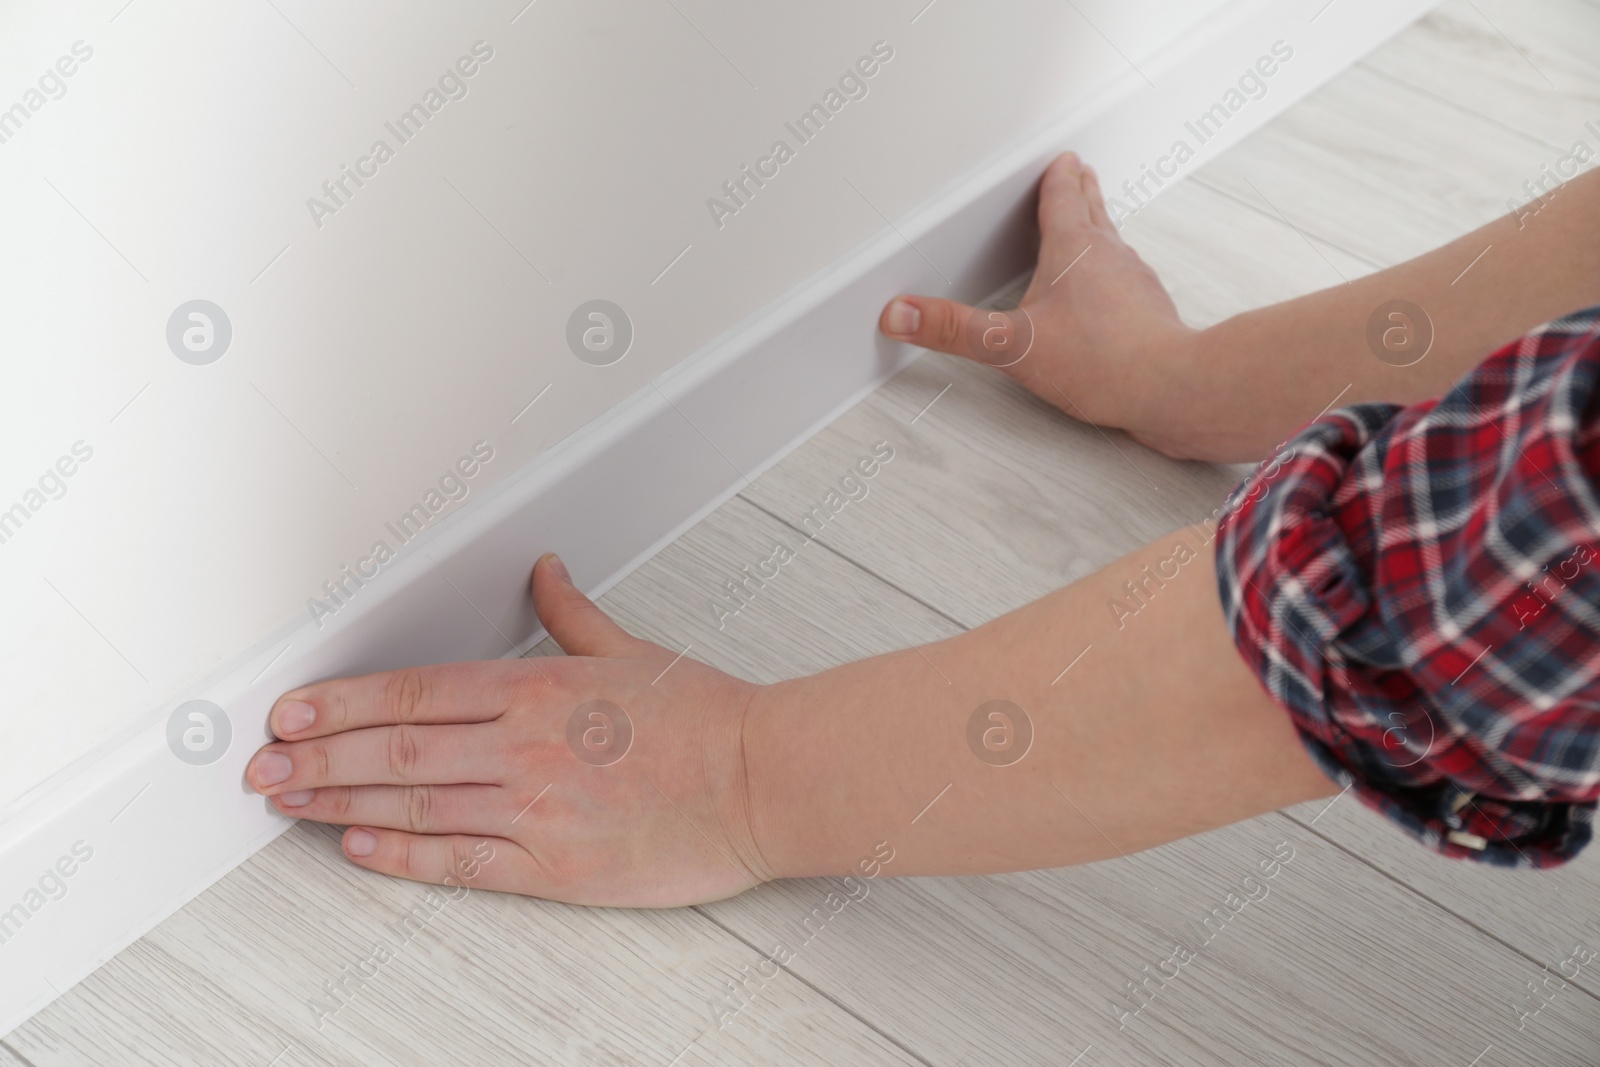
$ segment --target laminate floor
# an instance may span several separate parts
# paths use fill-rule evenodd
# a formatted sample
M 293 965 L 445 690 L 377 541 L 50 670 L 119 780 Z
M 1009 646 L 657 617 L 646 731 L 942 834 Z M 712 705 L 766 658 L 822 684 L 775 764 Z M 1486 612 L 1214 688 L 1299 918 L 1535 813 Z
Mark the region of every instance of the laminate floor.
M 1348 797 L 1280 812 L 1149 852 L 1077 868 L 979 879 L 888 879 L 835 916 L 725 1029 L 714 1028 L 709 1004 L 829 894 L 826 881 L 776 883 L 712 906 L 673 912 L 600 911 L 478 892 L 402 928 L 426 888 L 350 868 L 329 828 L 300 824 L 0 1043 L 0 1067 L 80 1064 L 569 1063 L 883 1063 L 973 1067 L 990 1064 L 1414 1064 L 1444 1067 L 1600 1063 L 1600 982 L 1588 967 L 1530 1018 L 1528 992 L 1580 944 L 1600 947 L 1600 849 L 1557 872 L 1487 870 L 1430 856 Z M 986 368 L 928 353 L 614 588 L 602 601 L 631 630 L 757 681 L 774 680 L 967 629 L 1072 580 L 1160 533 L 1211 514 L 1238 471 L 1169 461 L 1121 436 L 1071 421 Z M 1600 6 L 1585 0 L 1452 0 L 1128 221 L 1125 234 L 1162 275 L 1193 324 L 1333 284 L 1415 255 L 1492 218 L 1579 139 L 1600 150 Z M 894 462 L 751 604 L 719 631 L 707 604 L 724 580 L 769 555 L 774 540 L 797 545 L 799 517 L 877 440 L 894 444 Z M 1166 957 L 1172 933 L 1198 920 L 1280 843 L 1295 849 L 1287 870 L 1121 1029 L 1126 987 Z M 379 938 L 404 945 L 338 1013 L 316 1025 L 323 986 L 359 964 Z

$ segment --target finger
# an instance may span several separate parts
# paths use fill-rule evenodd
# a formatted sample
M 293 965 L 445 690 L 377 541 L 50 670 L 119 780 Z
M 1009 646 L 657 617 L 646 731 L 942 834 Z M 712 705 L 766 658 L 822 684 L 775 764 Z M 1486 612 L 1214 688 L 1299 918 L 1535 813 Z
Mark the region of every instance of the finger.
M 532 591 L 536 613 L 552 638 L 569 656 L 615 657 L 647 655 L 659 651 L 658 647 L 628 633 L 576 587 L 558 556 L 549 552 L 536 562 L 532 578 Z
M 520 813 L 512 807 L 511 794 L 501 787 L 481 785 L 433 785 L 399 786 L 378 785 L 301 790 L 277 794 L 271 798 L 279 811 L 289 817 L 342 825 L 363 824 L 423 834 L 469 834 L 490 829 L 507 833 Z
M 525 667 L 511 660 L 432 665 L 327 681 L 296 689 L 281 696 L 268 717 L 274 735 L 285 740 L 324 736 L 345 731 L 390 724 L 478 723 L 496 719 L 524 692 L 529 678 Z
M 967 334 L 967 326 L 976 310 L 972 306 L 939 298 L 920 296 L 901 296 L 889 301 L 880 317 L 879 327 L 885 335 L 897 340 L 970 359 L 975 359 Z
M 1083 172 L 1082 189 L 1091 222 L 1096 226 L 1107 229 L 1115 229 L 1114 224 L 1109 216 L 1096 171 L 1091 167 L 1086 166 Z
M 1110 228 L 1097 190 L 1092 198 L 1088 193 L 1091 170 L 1072 153 L 1065 153 L 1052 164 L 1041 181 L 1039 211 L 1041 242 L 1033 288 L 1054 286 L 1099 242 L 1107 240 L 1108 236 L 1097 223 L 1097 215 Z
M 255 790 L 268 795 L 333 786 L 439 784 L 496 784 L 504 769 L 506 747 L 488 725 L 397 725 L 359 730 L 296 742 L 281 742 L 268 745 L 253 756 L 246 770 L 246 778 Z
M 447 895 L 457 899 L 467 888 L 526 893 L 532 862 L 520 845 L 500 837 L 477 835 L 419 835 L 381 827 L 351 826 L 340 839 L 345 854 L 353 863 L 370 870 L 416 881 L 451 887 Z
M 1041 180 L 1038 215 L 1043 244 L 1047 247 L 1053 238 L 1063 232 L 1077 232 L 1090 224 L 1090 214 L 1083 190 L 1083 181 L 1087 168 L 1075 153 L 1067 152 L 1056 158 L 1047 169 Z

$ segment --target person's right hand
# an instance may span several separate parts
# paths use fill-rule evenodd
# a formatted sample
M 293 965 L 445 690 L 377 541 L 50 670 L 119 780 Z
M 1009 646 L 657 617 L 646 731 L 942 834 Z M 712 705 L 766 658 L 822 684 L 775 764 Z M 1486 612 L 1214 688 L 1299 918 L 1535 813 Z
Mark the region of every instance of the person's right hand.
M 1015 312 L 1007 313 L 1017 336 L 1007 336 L 1006 318 L 953 301 L 924 296 L 900 296 L 886 305 L 878 325 L 888 337 L 997 366 L 1042 398 L 1075 418 L 1126 430 L 1141 442 L 1176 458 L 1211 458 L 1208 447 L 1182 427 L 1199 413 L 1185 409 L 1184 378 L 1192 369 L 1195 331 L 1181 322 L 1175 305 L 1153 270 L 1123 241 L 1108 214 L 1095 172 L 1071 152 L 1057 158 L 1042 177 L 1038 215 L 1043 239 L 1035 273 L 1020 306 L 1035 332 L 1028 353 L 1016 363 L 1010 347 L 1023 342 L 1024 327 Z

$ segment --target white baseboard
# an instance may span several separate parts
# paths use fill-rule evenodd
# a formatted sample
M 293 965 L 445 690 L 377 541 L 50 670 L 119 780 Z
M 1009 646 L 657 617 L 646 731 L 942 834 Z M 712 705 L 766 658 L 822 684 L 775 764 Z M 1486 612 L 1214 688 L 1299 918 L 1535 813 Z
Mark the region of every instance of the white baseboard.
M 491 657 L 523 651 L 541 637 L 524 587 L 532 562 L 545 550 L 558 549 L 584 587 L 602 592 L 907 363 L 916 353 L 875 334 L 878 311 L 895 292 L 947 293 L 969 300 L 985 296 L 1029 267 L 1035 247 L 1032 189 L 1051 157 L 1070 146 L 1095 164 L 1112 196 L 1184 135 L 1183 123 L 1211 106 L 1277 40 L 1295 51 L 1269 81 L 1265 95 L 1244 105 L 1178 174 L 1188 173 L 1289 106 L 1425 11 L 1433 0 L 1250 0 L 1108 89 L 1096 100 L 972 171 L 931 203 L 908 215 L 430 531 L 359 598 L 317 630 L 307 622 L 285 629 L 190 692 L 226 709 L 235 735 L 222 759 L 202 767 L 181 763 L 166 746 L 167 706 L 0 812 L 0 1035 L 8 1032 L 291 826 L 244 786 L 243 765 L 266 736 L 265 715 L 276 694 L 309 680 L 420 663 Z

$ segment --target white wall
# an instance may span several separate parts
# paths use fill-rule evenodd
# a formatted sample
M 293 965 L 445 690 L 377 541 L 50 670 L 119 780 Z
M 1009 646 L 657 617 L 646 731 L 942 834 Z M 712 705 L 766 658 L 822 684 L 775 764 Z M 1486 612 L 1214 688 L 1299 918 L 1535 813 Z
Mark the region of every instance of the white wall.
M 1120 76 L 1223 3 L 1079 1 L 1028 0 L 758 5 L 700 0 L 472 5 L 167 2 L 64 5 L 39 1 L 0 8 L 0 106 L 39 104 L 0 147 L 0 361 L 0 510 L 21 504 L 27 518 L 0 546 L 0 669 L 9 684 L 0 731 L 0 806 L 155 708 L 186 698 L 186 687 L 307 609 L 322 583 L 393 535 L 385 529 L 480 439 L 495 453 L 468 485 L 480 493 L 988 157 Z M 595 296 L 621 304 L 637 329 L 630 354 L 609 368 L 580 363 L 563 342 L 568 313 Z M 193 367 L 169 352 L 164 331 L 173 309 L 196 297 L 220 304 L 233 324 L 232 345 L 217 363 Z M 802 145 L 785 127 L 881 39 L 894 55 L 811 143 Z M 384 128 L 480 40 L 494 53 L 409 144 Z M 796 156 L 719 230 L 705 201 L 783 138 Z M 382 138 L 396 153 L 338 212 L 315 223 L 306 200 Z M 81 40 L 76 72 L 33 97 L 38 77 Z M 60 487 L 42 474 L 81 441 L 92 454 Z

